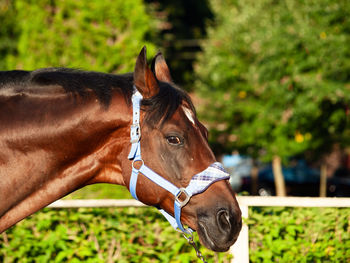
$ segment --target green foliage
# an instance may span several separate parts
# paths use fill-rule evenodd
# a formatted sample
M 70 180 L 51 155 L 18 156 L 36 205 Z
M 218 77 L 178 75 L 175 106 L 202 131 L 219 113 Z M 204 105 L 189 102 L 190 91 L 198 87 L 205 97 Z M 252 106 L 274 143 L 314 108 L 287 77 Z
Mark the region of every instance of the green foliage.
M 130 193 L 126 187 L 118 185 L 108 184 L 92 184 L 94 185 L 89 185 L 82 188 L 72 193 L 65 197 L 65 199 L 132 199 L 132 197 Z
M 14 262 L 197 262 L 195 252 L 180 234 L 176 232 L 154 208 L 101 208 L 95 209 L 81 208 L 79 209 L 45 209 L 22 221 L 4 233 L 0 237 L 0 261 L 5 263 Z M 325 208 L 250 208 L 248 222 L 250 237 L 250 262 L 349 262 L 350 255 L 350 209 Z M 209 262 L 229 262 L 231 256 L 227 253 L 214 253 L 202 247 L 202 252 Z
M 143 208 L 91 209 L 82 208 L 78 209 L 63 210 L 45 209 L 26 219 L 4 233 L 0 237 L 0 261 L 5 263 L 14 262 L 116 262 L 197 262 L 195 251 L 179 233 L 175 231 L 157 210 L 153 208 Z M 216 254 L 202 247 L 201 251 L 210 262 L 229 262 L 231 256 L 227 253 Z
M 0 1 L 0 58 L 0 69 L 6 68 L 6 64 L 5 57 L 10 53 L 14 54 L 16 51 L 16 46 L 18 35 L 16 24 L 15 13 L 13 5 L 11 5 L 11 1 L 5 1 Z
M 8 69 L 19 68 L 32 70 L 37 68 L 58 66 L 79 68 L 109 72 L 124 72 L 133 70 L 135 58 L 144 44 L 153 54 L 155 50 L 154 46 L 145 40 L 155 29 L 150 16 L 146 13 L 145 6 L 141 0 L 130 1 L 118 0 L 108 0 L 104 1 L 94 0 L 90 1 L 50 0 L 31 1 L 23 0 L 15 0 L 15 6 L 16 14 L 15 19 L 17 27 L 20 33 L 17 45 L 17 53 L 7 55 L 6 60 Z
M 144 0 L 156 10 L 155 18 L 158 22 L 160 30 L 159 35 L 156 39 L 157 45 L 162 48 L 171 70 L 171 74 L 176 83 L 181 85 L 181 87 L 189 91 L 193 91 L 193 80 L 194 82 L 193 65 L 197 53 L 201 51 L 199 44 L 199 39 L 203 39 L 206 34 L 206 21 L 213 18 L 213 15 L 210 8 L 208 0 L 195 1 L 181 0 L 174 1 L 172 0 Z
M 250 208 L 250 216 L 248 222 L 249 227 L 250 251 L 250 258 L 251 262 L 283 262 L 287 263 L 294 262 L 349 262 L 350 258 L 350 209 L 328 208 L 279 208 Z
M 271 159 L 274 154 L 285 158 L 309 150 L 326 151 L 328 147 L 335 143 L 339 143 L 345 146 L 349 145 L 350 131 L 349 111 L 350 97 L 350 29 L 350 4 L 347 0 L 335 1 L 330 0 L 312 1 L 282 1 L 264 0 L 260 1 L 222 0 L 211 0 L 212 6 L 218 22 L 209 29 L 209 39 L 203 43 L 203 54 L 199 57 L 196 69 L 199 80 L 196 84 L 196 88 L 207 100 L 207 104 L 200 113 L 211 123 L 214 141 L 219 141 L 230 149 L 234 147 L 254 155 L 264 152 L 266 159 Z

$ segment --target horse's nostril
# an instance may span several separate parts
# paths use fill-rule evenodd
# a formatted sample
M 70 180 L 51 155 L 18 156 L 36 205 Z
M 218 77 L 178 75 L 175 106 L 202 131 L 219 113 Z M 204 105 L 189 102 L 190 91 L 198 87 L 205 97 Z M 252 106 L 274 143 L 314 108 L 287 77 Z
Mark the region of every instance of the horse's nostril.
M 229 213 L 226 209 L 221 209 L 217 214 L 217 220 L 219 228 L 224 232 L 230 231 L 231 229 L 231 227 Z

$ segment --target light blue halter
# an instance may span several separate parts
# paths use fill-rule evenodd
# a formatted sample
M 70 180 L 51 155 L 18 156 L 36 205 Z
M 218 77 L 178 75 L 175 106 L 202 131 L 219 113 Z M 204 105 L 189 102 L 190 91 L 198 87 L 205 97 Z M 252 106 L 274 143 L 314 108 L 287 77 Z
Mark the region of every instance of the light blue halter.
M 190 234 L 194 231 L 190 228 L 184 228 L 181 222 L 181 208 L 187 204 L 192 196 L 200 193 L 206 190 L 214 182 L 221 180 L 229 179 L 229 174 L 224 169 L 220 162 L 213 163 L 205 170 L 193 176 L 190 182 L 186 188 L 179 188 L 174 185 L 147 167 L 141 157 L 141 151 L 140 140 L 141 136 L 140 121 L 140 107 L 142 96 L 134 85 L 134 93 L 132 97 L 133 111 L 133 123 L 131 126 L 130 138 L 131 146 L 131 150 L 128 157 L 132 161 L 132 171 L 129 186 L 130 192 L 133 197 L 138 200 L 136 193 L 136 186 L 139 172 L 149 179 L 174 195 L 175 199 L 174 204 L 174 210 L 175 218 L 162 209 L 159 210 L 176 230 L 178 229 L 187 234 Z M 135 162 L 141 162 L 140 168 L 135 167 Z

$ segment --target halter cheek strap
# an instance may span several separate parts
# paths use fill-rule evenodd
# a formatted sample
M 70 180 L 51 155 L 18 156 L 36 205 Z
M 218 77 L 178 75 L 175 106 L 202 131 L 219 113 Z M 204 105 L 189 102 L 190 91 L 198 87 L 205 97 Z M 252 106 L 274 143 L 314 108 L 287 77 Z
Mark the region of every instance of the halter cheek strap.
M 139 172 L 150 180 L 174 195 L 174 217 L 169 214 L 163 209 L 159 209 L 159 210 L 174 228 L 178 229 L 187 234 L 194 232 L 191 228 L 184 228 L 181 222 L 181 208 L 189 202 L 191 197 L 204 191 L 214 182 L 221 180 L 229 179 L 229 174 L 224 169 L 220 162 L 213 163 L 205 170 L 193 176 L 190 182 L 186 188 L 179 188 L 156 173 L 144 164 L 141 155 L 141 151 L 140 140 L 141 136 L 140 121 L 140 107 L 142 96 L 134 86 L 134 93 L 132 97 L 133 111 L 133 123 L 131 127 L 130 135 L 131 149 L 128 158 L 133 161 L 132 164 L 132 171 L 129 186 L 131 195 L 137 200 L 136 187 Z M 135 167 L 135 162 L 140 162 L 142 165 L 138 168 Z

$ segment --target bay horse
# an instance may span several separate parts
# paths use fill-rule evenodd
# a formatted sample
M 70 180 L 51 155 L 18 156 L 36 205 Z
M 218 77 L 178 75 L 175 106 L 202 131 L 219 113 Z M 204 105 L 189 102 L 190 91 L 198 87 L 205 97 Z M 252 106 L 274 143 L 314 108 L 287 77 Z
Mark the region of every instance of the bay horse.
M 227 251 L 237 238 L 242 224 L 240 210 L 234 194 L 225 176 L 208 182 L 198 193 L 193 190 L 208 179 L 209 169 L 225 175 L 209 147 L 207 139 L 208 131 L 197 119 L 194 107 L 188 94 L 173 83 L 169 69 L 161 53 L 156 54 L 150 69 L 147 63 L 146 49 L 144 46 L 137 59 L 134 72 L 120 75 L 91 72 L 61 68 L 51 68 L 32 71 L 4 71 L 0 73 L 0 233 L 42 208 L 70 193 L 89 184 L 108 183 L 126 186 L 133 192 L 133 196 L 145 204 L 157 207 L 171 218 L 176 217 L 177 227 L 186 232 L 190 229 L 198 232 L 200 243 L 214 251 Z M 203 181 L 192 181 L 195 176 Z M 151 171 L 151 176 L 147 175 L 146 168 Z M 183 224 L 189 228 L 184 229 Z

